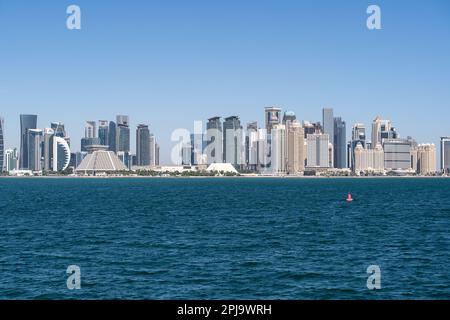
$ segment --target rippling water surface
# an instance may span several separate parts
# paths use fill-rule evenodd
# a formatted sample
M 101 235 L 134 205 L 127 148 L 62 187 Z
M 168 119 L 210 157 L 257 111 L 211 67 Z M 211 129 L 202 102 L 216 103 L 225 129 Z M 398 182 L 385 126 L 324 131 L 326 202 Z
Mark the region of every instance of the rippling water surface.
M 207 178 L 203 179 L 0 179 L 0 298 L 10 299 L 263 299 L 450 299 L 450 179 L 278 179 Z M 376 292 L 367 290 L 367 266 L 380 265 L 382 289 Z M 68 290 L 66 269 L 70 264 L 81 267 L 81 290 Z M 345 200 L 348 191 L 352 192 L 354 202 L 348 204 Z

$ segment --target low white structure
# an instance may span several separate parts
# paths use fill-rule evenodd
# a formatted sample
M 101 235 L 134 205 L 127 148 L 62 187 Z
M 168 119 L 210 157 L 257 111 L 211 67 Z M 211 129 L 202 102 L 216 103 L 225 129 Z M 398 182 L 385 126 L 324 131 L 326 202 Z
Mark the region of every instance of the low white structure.
M 235 173 L 237 174 L 238 172 L 231 163 L 211 163 L 206 170 L 209 172 L 214 171 L 222 172 L 227 173 Z

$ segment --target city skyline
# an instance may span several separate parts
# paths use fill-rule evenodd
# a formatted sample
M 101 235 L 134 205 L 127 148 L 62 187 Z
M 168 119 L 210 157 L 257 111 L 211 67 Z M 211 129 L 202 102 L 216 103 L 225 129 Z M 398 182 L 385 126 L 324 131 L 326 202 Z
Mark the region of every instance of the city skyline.
M 333 108 L 322 108 L 322 122 L 311 123 L 310 121 L 297 119 L 295 112 L 272 106 L 264 108 L 265 123 L 262 127 L 255 122 L 246 123 L 245 130 L 238 116 L 212 117 L 206 123 L 206 131 L 190 133 L 189 144 L 181 143 L 180 164 L 188 165 L 222 163 L 228 163 L 240 170 L 252 170 L 260 173 L 283 174 L 298 174 L 308 170 L 335 169 L 350 169 L 358 175 L 363 172 L 384 172 L 391 170 L 410 170 L 425 175 L 433 172 L 448 171 L 450 155 L 447 136 L 440 137 L 439 156 L 436 144 L 416 140 L 412 135 L 401 135 L 392 121 L 377 116 L 373 119 L 369 136 L 365 124 L 359 123 L 352 124 L 351 139 L 346 140 L 346 121 L 339 116 L 335 117 Z M 87 154 L 95 150 L 113 151 L 127 168 L 138 167 L 151 167 L 157 165 L 174 165 L 178 162 L 172 158 L 172 163 L 160 163 L 158 144 L 154 133 L 149 130 L 149 126 L 141 123 L 136 126 L 136 148 L 131 150 L 130 119 L 129 115 L 116 115 L 116 122 L 103 120 L 93 121 L 85 121 L 84 136 L 81 140 L 82 150 L 70 149 L 70 142 L 79 139 L 70 137 L 63 122 L 51 122 L 51 128 L 47 127 L 41 129 L 36 126 L 39 115 L 25 115 L 21 114 L 19 118 L 21 139 L 18 168 L 36 171 L 63 171 L 70 165 L 75 169 Z M 10 154 L 16 154 L 15 148 L 4 150 L 3 131 L 4 120 L 0 118 L 0 156 L 2 160 L 6 150 Z M 108 145 L 108 138 L 119 146 L 115 149 Z M 198 138 L 202 146 L 198 151 Z M 8 162 L 14 161 L 11 157 Z
M 0 42 L 9 44 L 0 53 L 0 61 L 4 61 L 0 78 L 0 97 L 1 113 L 5 120 L 5 148 L 19 146 L 20 136 L 15 131 L 17 114 L 39 114 L 38 128 L 53 121 L 63 121 L 72 137 L 82 136 L 84 120 L 114 119 L 115 114 L 130 113 L 132 128 L 140 122 L 150 125 L 161 143 L 161 161 L 167 162 L 171 148 L 170 133 L 173 128 L 190 128 L 192 123 L 209 115 L 239 115 L 243 124 L 253 121 L 263 122 L 259 109 L 268 105 L 280 105 L 286 110 L 294 110 L 301 119 L 321 119 L 319 110 L 326 106 L 333 107 L 347 124 L 347 141 L 352 123 L 361 122 L 369 125 L 376 113 L 393 120 L 405 135 L 412 135 L 418 140 L 439 144 L 439 137 L 448 135 L 450 67 L 447 62 L 450 55 L 450 47 L 445 39 L 450 38 L 449 4 L 446 0 L 420 3 L 377 1 L 382 11 L 383 26 L 381 30 L 370 31 L 365 27 L 367 2 L 354 1 L 337 4 L 329 1 L 301 2 L 250 1 L 245 3 L 233 1 L 212 6 L 203 1 L 186 4 L 182 2 L 151 4 L 135 2 L 131 9 L 123 4 L 108 4 L 106 12 L 102 5 L 86 1 L 76 1 L 83 13 L 83 28 L 77 32 L 65 29 L 65 7 L 49 3 L 23 6 L 24 2 L 2 3 L 0 14 L 0 31 Z M 411 21 L 422 21 L 425 15 L 426 23 L 416 24 Z M 79 148 L 77 139 L 72 142 L 75 149 Z M 130 146 L 135 146 L 133 133 Z

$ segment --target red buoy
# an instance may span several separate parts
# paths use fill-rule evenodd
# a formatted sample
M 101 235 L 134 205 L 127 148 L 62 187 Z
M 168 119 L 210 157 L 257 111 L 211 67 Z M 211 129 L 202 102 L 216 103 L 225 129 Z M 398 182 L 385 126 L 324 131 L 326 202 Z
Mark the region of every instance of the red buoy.
M 346 200 L 348 202 L 352 202 L 353 201 L 352 197 L 350 193 L 348 193 L 348 196 Z

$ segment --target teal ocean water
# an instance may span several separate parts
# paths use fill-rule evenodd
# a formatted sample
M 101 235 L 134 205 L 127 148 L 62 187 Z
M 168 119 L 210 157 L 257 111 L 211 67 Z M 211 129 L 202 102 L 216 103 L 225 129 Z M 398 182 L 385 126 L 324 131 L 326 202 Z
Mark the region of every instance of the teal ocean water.
M 268 178 L 154 179 L 0 179 L 0 298 L 7 299 L 339 299 L 450 299 L 450 179 L 416 179 L 412 178 L 380 179 L 275 179 Z M 71 264 L 81 268 L 81 290 L 68 290 L 66 269 Z M 368 265 L 378 265 L 381 270 L 381 290 L 367 290 Z M 350 190 L 355 201 L 351 203 L 344 201 Z

